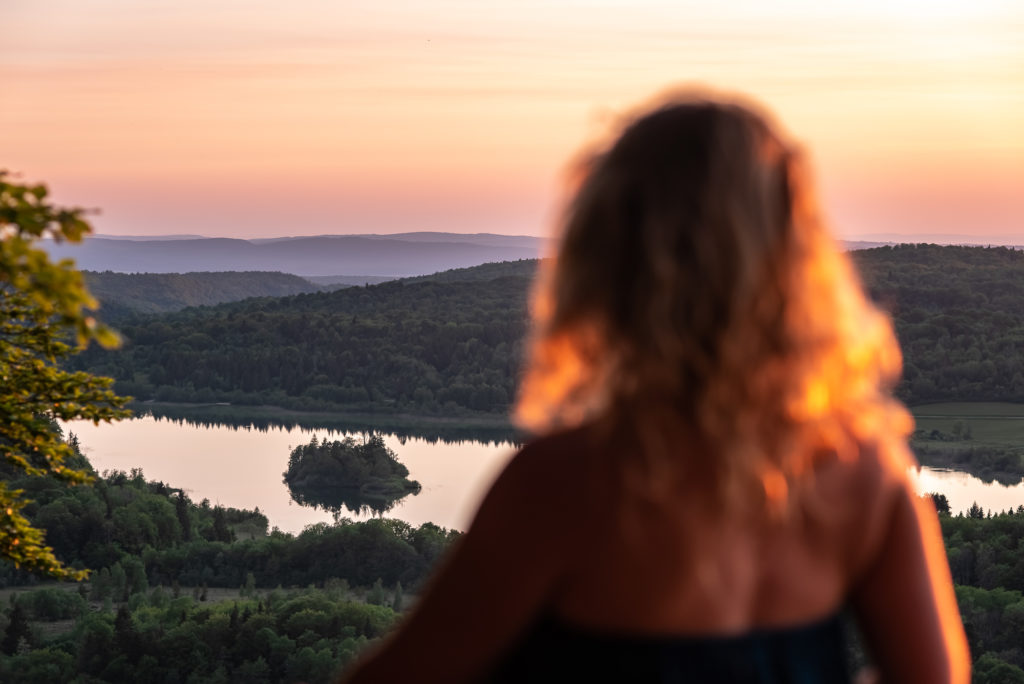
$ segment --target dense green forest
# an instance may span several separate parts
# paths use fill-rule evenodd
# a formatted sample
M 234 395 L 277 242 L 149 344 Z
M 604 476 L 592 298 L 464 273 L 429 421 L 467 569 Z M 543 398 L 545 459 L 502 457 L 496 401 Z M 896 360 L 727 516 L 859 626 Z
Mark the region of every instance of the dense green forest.
M 943 513 L 940 518 L 960 609 L 975 665 L 974 682 L 989 684 L 1024 684 L 1024 542 L 1024 505 L 1015 510 L 993 514 L 975 506 L 967 514 L 953 517 Z
M 351 437 L 340 440 L 320 442 L 314 435 L 310 443 L 295 447 L 291 452 L 283 478 L 293 499 L 300 504 L 321 507 L 339 513 L 343 507 L 356 514 L 368 510 L 379 514 L 391 509 L 400 498 L 420 491 L 420 483 L 408 479 L 409 470 L 397 460 L 396 454 L 387 447 L 379 434 L 372 434 L 360 443 Z
M 536 261 L 519 261 L 448 272 L 422 281 L 398 281 L 331 292 L 252 300 L 126 321 L 121 328 L 127 344 L 119 351 L 91 349 L 73 360 L 73 366 L 117 378 L 117 390 L 143 400 L 217 402 L 272 405 L 301 410 L 396 411 L 450 416 L 475 412 L 506 413 L 514 393 L 526 323 L 526 299 Z M 1024 253 L 1006 248 L 904 245 L 863 250 L 852 253 L 872 296 L 892 314 L 905 356 L 905 377 L 897 394 L 910 404 L 955 400 L 1024 401 Z
M 350 591 L 342 581 L 321 589 L 260 592 L 243 590 L 232 600 L 209 601 L 161 587 L 135 593 L 115 608 L 109 601 L 101 607 L 77 593 L 53 587 L 20 593 L 1 619 L 7 635 L 0 645 L 0 680 L 8 684 L 163 682 L 188 682 L 192 684 L 258 684 L 266 682 L 302 682 L 321 684 L 332 680 L 369 641 L 385 633 L 394 624 L 402 593 L 378 591 L 379 606 L 372 591 L 360 596 Z
M 899 397 L 912 404 L 942 401 L 1024 401 L 1024 252 L 1002 247 L 991 248 L 926 245 L 903 245 L 852 252 L 871 296 L 892 314 L 904 355 L 904 379 L 898 390 Z
M 505 277 L 477 283 L 431 281 L 409 285 L 397 282 L 282 298 L 252 300 L 128 321 L 121 328 L 126 345 L 112 354 L 93 348 L 72 359 L 70 365 L 117 378 L 119 391 L 143 399 L 275 405 L 300 410 L 417 411 L 449 416 L 472 411 L 493 412 L 507 411 L 514 389 L 525 325 L 525 304 L 529 278 Z
M 101 303 L 100 315 L 108 323 L 121 321 L 135 314 L 170 312 L 193 306 L 212 305 L 255 297 L 278 297 L 328 289 L 295 275 L 276 272 L 216 272 L 170 273 L 126 273 L 83 271 L 88 289 Z

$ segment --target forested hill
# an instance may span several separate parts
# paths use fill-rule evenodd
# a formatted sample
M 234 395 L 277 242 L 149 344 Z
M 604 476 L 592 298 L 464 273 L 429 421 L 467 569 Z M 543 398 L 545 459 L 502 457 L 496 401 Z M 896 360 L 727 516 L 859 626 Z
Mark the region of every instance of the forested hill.
M 505 412 L 512 396 L 525 327 L 525 304 L 530 278 L 506 277 L 474 282 L 399 282 L 273 299 L 258 299 L 131 320 L 120 329 L 126 339 L 122 350 L 108 351 L 94 348 L 72 359 L 73 365 L 117 377 L 119 390 L 137 398 L 170 401 L 221 401 L 282 406 L 297 409 L 411 410 L 449 415 L 463 410 Z
M 237 301 L 252 297 L 277 297 L 385 282 L 396 278 L 380 276 L 312 276 L 305 278 L 281 272 L 253 271 L 166 273 L 130 273 L 84 271 L 88 288 L 101 304 L 100 317 L 108 323 L 122 323 L 129 315 L 173 312 L 192 306 L 206 306 Z M 473 267 L 448 270 L 433 274 L 402 279 L 407 283 L 429 281 L 451 282 L 488 280 L 505 276 L 533 277 L 537 262 L 531 258 L 515 261 L 495 262 Z
M 295 275 L 277 272 L 248 271 L 241 272 L 143 273 L 84 272 L 88 290 L 101 302 L 100 316 L 107 321 L 117 321 L 132 313 L 158 313 L 176 311 L 190 306 L 211 305 L 254 297 L 277 297 L 322 290 L 321 287 Z
M 1024 401 L 1024 252 L 1015 249 L 926 245 L 903 245 L 852 252 L 851 256 L 860 269 L 870 295 L 892 314 L 904 355 L 904 379 L 898 394 L 911 404 L 952 400 L 960 401 L 987 400 Z
M 128 343 L 119 351 L 90 350 L 73 361 L 76 366 L 117 377 L 119 391 L 143 399 L 269 404 L 299 409 L 400 411 L 450 416 L 465 411 L 507 412 L 514 390 L 525 327 L 525 303 L 535 262 L 522 261 L 507 265 L 489 265 L 447 274 L 451 281 L 397 282 L 331 292 L 242 302 L 136 320 L 122 329 Z M 921 245 L 876 248 L 852 253 L 873 296 L 893 315 L 905 354 L 906 378 L 898 393 L 910 403 L 950 400 L 1024 400 L 1024 254 L 1010 249 Z M 523 275 L 471 280 L 491 269 L 522 269 Z

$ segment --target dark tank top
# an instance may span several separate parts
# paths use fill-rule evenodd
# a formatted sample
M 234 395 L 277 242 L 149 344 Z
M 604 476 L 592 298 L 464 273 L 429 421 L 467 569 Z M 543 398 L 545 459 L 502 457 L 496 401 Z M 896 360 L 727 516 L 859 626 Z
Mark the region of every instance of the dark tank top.
M 735 636 L 655 636 L 619 635 L 581 628 L 550 618 L 540 621 L 482 681 L 496 684 L 516 682 L 622 682 L 680 684 L 850 684 L 841 614 L 823 620 L 791 628 L 759 629 Z

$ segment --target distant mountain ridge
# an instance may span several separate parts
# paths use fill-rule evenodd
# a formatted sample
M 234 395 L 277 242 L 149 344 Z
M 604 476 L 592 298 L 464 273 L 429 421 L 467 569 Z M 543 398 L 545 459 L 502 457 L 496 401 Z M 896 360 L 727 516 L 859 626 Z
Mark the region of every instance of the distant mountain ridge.
M 229 238 L 199 238 L 177 237 L 148 240 L 102 236 L 89 237 L 80 244 L 50 243 L 45 247 L 54 258 L 75 258 L 77 267 L 84 270 L 129 273 L 166 273 L 242 271 L 274 271 L 304 276 L 416 276 L 491 262 L 536 258 L 542 250 L 545 240 L 535 237 L 486 234 L 423 233 L 392 235 L 341 235 L 248 240 Z
M 74 258 L 78 268 L 97 272 L 142 273 L 237 272 L 257 271 L 278 272 L 315 278 L 318 284 L 363 284 L 360 278 L 367 277 L 366 282 L 379 282 L 389 279 L 422 276 L 494 262 L 512 262 L 545 256 L 550 240 L 541 237 L 484 233 L 468 234 L 423 231 L 394 234 L 368 234 L 297 236 L 251 239 L 204 237 L 185 234 L 158 236 L 124 236 L 98 235 L 89 237 L 81 244 L 49 243 L 46 247 L 54 258 Z M 883 240 L 840 240 L 841 247 L 848 250 L 866 249 L 893 244 Z

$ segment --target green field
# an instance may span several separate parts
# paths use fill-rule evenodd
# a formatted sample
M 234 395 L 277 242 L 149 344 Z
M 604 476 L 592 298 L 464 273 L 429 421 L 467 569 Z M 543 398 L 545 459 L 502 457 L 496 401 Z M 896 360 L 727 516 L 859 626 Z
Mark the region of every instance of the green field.
M 916 423 L 911 446 L 920 463 L 928 466 L 964 470 L 986 481 L 996 480 L 1007 485 L 1017 484 L 1024 476 L 1024 404 L 993 402 L 956 402 L 921 405 L 910 408 Z
M 959 402 L 920 405 L 910 408 L 916 423 L 916 429 L 930 434 L 934 429 L 944 433 L 952 434 L 956 421 L 962 421 L 965 427 L 969 425 L 971 432 L 971 441 L 977 444 L 987 444 L 1024 447 L 1024 404 L 1017 404 L 998 402 Z

